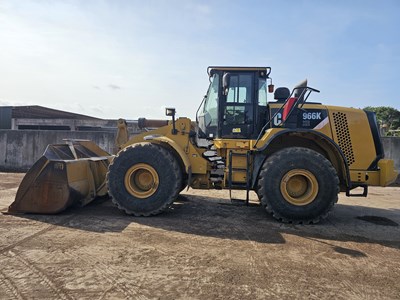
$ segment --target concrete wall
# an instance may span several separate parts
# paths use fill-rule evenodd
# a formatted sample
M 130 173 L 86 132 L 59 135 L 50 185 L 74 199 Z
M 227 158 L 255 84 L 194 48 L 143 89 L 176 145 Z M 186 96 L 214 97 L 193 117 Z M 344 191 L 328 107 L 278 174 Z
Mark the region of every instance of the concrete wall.
M 95 131 L 91 132 L 73 131 L 46 131 L 24 130 L 0 130 L 0 171 L 25 171 L 30 168 L 35 161 L 40 158 L 48 144 L 52 144 L 63 143 L 63 139 L 67 138 L 76 139 L 86 139 L 94 141 L 98 145 L 109 153 L 113 153 L 114 147 L 115 133 L 109 132 L 99 132 Z M 386 157 L 394 160 L 396 169 L 400 170 L 400 137 L 384 137 L 382 140 Z
M 59 131 L 14 130 L 13 130 L 0 130 L 0 171 L 27 171 L 33 164 L 37 160 L 41 157 L 45 149 L 48 144 L 62 144 L 64 143 L 63 139 L 85 139 L 93 141 L 103 149 L 110 153 L 112 153 L 114 149 L 114 142 L 116 133 L 108 132 Z
M 400 137 L 383 137 L 382 140 L 386 158 L 390 158 L 394 160 L 394 163 L 397 170 L 400 170 Z

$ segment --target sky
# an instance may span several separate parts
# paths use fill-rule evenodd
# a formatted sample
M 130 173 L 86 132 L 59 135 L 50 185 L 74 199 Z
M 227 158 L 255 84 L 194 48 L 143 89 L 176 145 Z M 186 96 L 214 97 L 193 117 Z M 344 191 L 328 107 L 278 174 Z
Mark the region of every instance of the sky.
M 274 85 L 292 87 L 307 77 L 309 86 L 319 89 L 321 93 L 311 95 L 310 101 L 319 101 L 325 104 L 361 108 L 368 106 L 391 106 L 400 110 L 399 84 L 400 54 L 400 0 L 330 1 L 307 0 L 245 1 L 226 0 L 202 1 L 102 0 L 62 1 L 14 1 L 0 0 L 0 105 L 39 105 L 109 119 L 122 117 L 132 121 L 140 117 L 165 119 L 164 107 L 175 107 L 178 115 L 193 118 L 209 84 L 206 68 L 211 65 L 244 66 L 270 66 Z

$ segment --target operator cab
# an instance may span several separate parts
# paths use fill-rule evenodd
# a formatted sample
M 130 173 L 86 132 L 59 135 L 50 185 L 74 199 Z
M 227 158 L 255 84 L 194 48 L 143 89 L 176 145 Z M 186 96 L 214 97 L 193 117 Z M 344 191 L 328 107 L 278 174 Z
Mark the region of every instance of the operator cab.
M 267 120 L 269 116 L 267 108 L 267 84 L 269 79 L 268 91 L 273 92 L 273 86 L 269 75 L 271 71 L 271 67 L 209 67 L 208 72 L 210 80 L 210 84 L 206 95 L 198 110 L 196 117 L 198 125 L 198 137 L 207 139 L 222 138 L 233 138 L 247 139 L 256 138 L 260 130 Z
M 278 87 L 274 94 L 275 102 L 267 102 L 267 93 L 275 92 L 270 76 L 271 67 L 208 67 L 210 83 L 208 90 L 196 114 L 197 128 L 197 138 L 201 140 L 212 140 L 216 138 L 233 139 L 254 139 L 258 141 L 267 128 L 275 127 L 312 129 L 315 122 L 304 120 L 304 116 L 308 116 L 308 112 L 318 114 L 321 118 L 326 116 L 326 110 L 320 109 L 302 109 L 311 92 L 320 92 L 306 85 L 308 80 L 301 81 L 292 91 L 285 87 Z

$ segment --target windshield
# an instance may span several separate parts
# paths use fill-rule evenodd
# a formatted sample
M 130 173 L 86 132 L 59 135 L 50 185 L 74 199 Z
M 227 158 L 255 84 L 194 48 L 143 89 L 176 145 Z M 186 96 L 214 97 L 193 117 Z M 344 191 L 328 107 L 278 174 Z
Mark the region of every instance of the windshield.
M 218 114 L 218 98 L 219 80 L 219 76 L 218 74 L 214 74 L 212 81 L 208 90 L 207 97 L 205 101 L 204 110 L 205 120 L 205 124 L 207 127 L 212 126 L 217 126 Z
M 206 95 L 202 103 L 202 106 L 199 107 L 199 114 L 197 118 L 198 126 L 198 130 L 199 137 L 206 138 L 213 138 L 216 136 L 218 123 L 218 104 L 219 78 L 219 74 L 214 74 L 210 81 L 211 82 Z

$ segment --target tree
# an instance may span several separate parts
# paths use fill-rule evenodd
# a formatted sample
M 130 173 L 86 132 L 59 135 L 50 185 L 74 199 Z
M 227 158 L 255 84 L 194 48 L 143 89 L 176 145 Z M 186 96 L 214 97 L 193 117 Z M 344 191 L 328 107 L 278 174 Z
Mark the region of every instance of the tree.
M 385 106 L 375 107 L 373 107 L 369 106 L 364 108 L 364 110 L 376 112 L 377 119 L 380 125 L 382 125 L 386 124 L 387 128 L 390 130 L 400 129 L 400 111 L 392 107 Z

